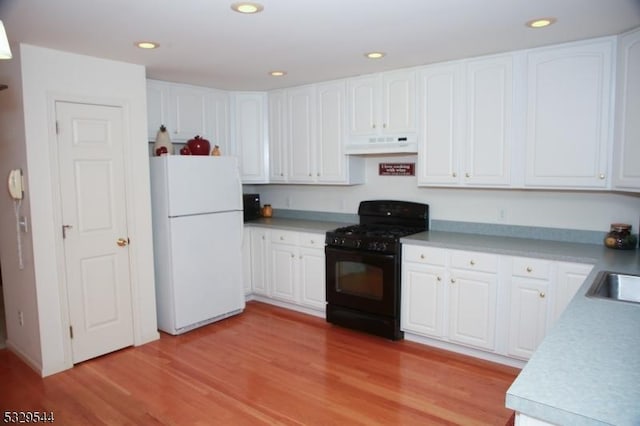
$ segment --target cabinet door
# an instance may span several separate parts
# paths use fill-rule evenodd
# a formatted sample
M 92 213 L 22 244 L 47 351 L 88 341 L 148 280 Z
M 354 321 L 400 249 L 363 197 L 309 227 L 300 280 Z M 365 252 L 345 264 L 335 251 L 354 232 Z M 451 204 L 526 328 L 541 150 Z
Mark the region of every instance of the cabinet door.
M 354 136 L 368 136 L 377 134 L 380 123 L 378 123 L 378 109 L 380 101 L 379 77 L 376 75 L 369 75 L 367 76 L 353 78 L 348 80 L 348 100 L 349 122 L 349 133 Z
M 325 257 L 323 249 L 318 249 L 300 248 L 299 262 L 301 282 L 301 304 L 315 309 L 324 310 L 326 305 L 326 301 L 325 290 L 326 286 L 325 281 Z
M 594 265 L 574 263 L 559 262 L 557 265 L 557 273 L 554 294 L 554 305 L 552 314 L 550 324 L 554 324 L 566 308 L 593 268 Z
M 618 74 L 617 109 L 616 136 L 614 146 L 613 181 L 614 187 L 620 189 L 640 190 L 640 62 L 640 30 L 620 36 L 618 56 Z
M 611 135 L 610 120 L 612 76 L 612 41 L 602 41 L 595 43 L 585 43 L 572 46 L 534 50 L 528 54 L 527 116 L 526 133 L 526 169 L 525 186 L 592 188 L 606 188 L 608 179 L 607 166 Z
M 431 66 L 421 70 L 419 74 L 419 108 L 421 136 L 418 146 L 418 184 L 457 184 L 459 180 L 458 167 L 459 158 L 462 154 L 460 147 L 464 138 L 462 110 L 463 101 L 462 96 L 462 73 L 463 69 L 460 63 L 452 64 Z
M 272 243 L 270 248 L 271 258 L 271 276 L 272 290 L 271 297 L 289 302 L 297 302 L 296 281 L 297 283 L 297 260 L 298 250 L 296 246 Z
M 511 55 L 478 60 L 467 62 L 466 69 L 467 82 L 466 87 L 466 134 L 464 176 L 464 183 L 471 185 L 493 185 L 508 186 L 510 182 L 510 166 L 512 139 L 513 81 L 513 60 Z
M 318 85 L 316 89 L 317 108 L 316 113 L 317 120 L 316 125 L 316 161 L 318 174 L 317 179 L 319 183 L 346 183 L 348 174 L 347 167 L 347 156 L 343 153 L 343 148 L 346 129 L 345 119 L 346 115 L 345 107 L 346 87 L 344 82 L 334 82 Z
M 548 309 L 548 295 L 549 282 L 545 280 L 540 280 L 512 277 L 510 290 L 508 350 L 509 355 L 527 359 L 531 356 L 546 334 Z
M 450 270 L 449 287 L 449 337 L 451 341 L 484 349 L 495 350 L 495 328 L 496 314 L 497 280 L 496 274 L 482 273 L 454 269 Z
M 402 290 L 401 325 L 403 330 L 434 337 L 440 338 L 444 336 L 444 310 L 445 276 L 446 272 L 444 267 L 431 266 L 405 262 L 402 274 Z
M 251 271 L 251 280 L 253 293 L 266 296 L 270 296 L 270 292 L 268 266 L 269 231 L 263 229 L 253 228 L 250 233 Z
M 172 129 L 169 129 L 169 85 L 155 80 L 147 80 L 147 106 L 148 128 L 148 140 L 153 142 L 156 138 L 157 133 L 161 125 L 165 125 L 168 129 L 171 138 L 173 135 Z
M 287 156 L 286 141 L 285 112 L 286 114 L 285 103 L 285 94 L 283 90 L 270 92 L 268 95 L 269 136 L 269 159 L 270 165 L 269 170 L 270 182 L 287 182 L 287 177 L 286 160 Z
M 232 151 L 230 132 L 230 103 L 229 94 L 226 92 L 215 90 L 210 93 L 208 105 L 206 112 L 207 122 L 207 127 L 209 130 L 209 138 L 212 150 L 215 145 L 219 145 L 222 155 L 230 155 Z
M 379 126 L 381 120 L 382 132 L 396 135 L 399 133 L 415 133 L 417 129 L 416 120 L 416 72 L 412 70 L 408 71 L 399 71 L 384 73 L 382 75 L 382 94 L 381 117 L 377 124 Z
M 244 227 L 243 235 L 242 248 L 242 259 L 243 281 L 245 295 L 251 294 L 252 290 L 251 273 L 252 268 L 251 255 L 251 228 Z
M 243 183 L 266 183 L 268 179 L 268 159 L 267 152 L 268 142 L 266 133 L 267 119 L 266 94 L 262 93 L 243 92 L 234 94 L 234 152 L 239 160 L 240 167 Z
M 210 135 L 206 125 L 207 95 L 207 91 L 201 88 L 188 86 L 176 85 L 172 85 L 170 89 L 170 96 L 169 111 L 172 123 L 170 130 L 173 139 L 177 141 L 186 141 L 199 135 L 208 139 Z
M 315 121 L 314 117 L 315 109 L 314 88 L 310 86 L 307 86 L 298 88 L 287 90 L 287 125 L 288 155 L 289 159 L 288 164 L 288 177 L 290 182 L 312 182 L 316 180 L 315 161 Z

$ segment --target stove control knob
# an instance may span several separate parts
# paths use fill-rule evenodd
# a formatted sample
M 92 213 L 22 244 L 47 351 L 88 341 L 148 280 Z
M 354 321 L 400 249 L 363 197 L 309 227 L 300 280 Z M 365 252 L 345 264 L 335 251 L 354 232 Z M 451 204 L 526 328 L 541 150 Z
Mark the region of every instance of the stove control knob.
M 379 246 L 379 251 L 386 251 L 387 249 L 387 243 L 381 243 Z
M 360 248 L 362 243 L 361 240 L 357 240 L 355 241 L 354 242 L 354 247 L 356 248 Z
M 368 249 L 374 251 L 378 250 L 378 242 L 372 242 L 368 244 Z

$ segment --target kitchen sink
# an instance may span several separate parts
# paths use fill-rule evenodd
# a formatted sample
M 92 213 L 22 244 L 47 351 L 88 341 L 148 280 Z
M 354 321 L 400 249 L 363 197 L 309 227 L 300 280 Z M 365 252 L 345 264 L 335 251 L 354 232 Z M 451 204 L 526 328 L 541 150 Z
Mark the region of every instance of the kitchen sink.
M 594 283 L 589 289 L 586 294 L 587 297 L 600 298 L 626 302 L 636 303 L 640 304 L 640 275 L 634 275 L 624 274 L 607 271 L 603 271 L 598 274 Z

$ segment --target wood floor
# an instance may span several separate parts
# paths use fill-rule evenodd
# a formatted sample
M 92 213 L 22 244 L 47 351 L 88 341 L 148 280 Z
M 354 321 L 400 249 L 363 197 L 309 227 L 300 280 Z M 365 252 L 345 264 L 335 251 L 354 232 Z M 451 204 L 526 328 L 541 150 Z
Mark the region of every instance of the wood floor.
M 513 413 L 504 407 L 505 392 L 518 373 L 516 369 L 470 358 L 406 341 L 393 342 L 327 324 L 325 320 L 251 301 L 243 314 L 176 337 L 163 334 L 160 340 L 140 347 L 126 349 L 76 365 L 73 369 L 42 379 L 8 350 L 0 350 L 0 414 L 5 410 L 53 411 L 57 424 L 66 425 L 347 425 L 379 424 L 384 425 L 506 425 Z

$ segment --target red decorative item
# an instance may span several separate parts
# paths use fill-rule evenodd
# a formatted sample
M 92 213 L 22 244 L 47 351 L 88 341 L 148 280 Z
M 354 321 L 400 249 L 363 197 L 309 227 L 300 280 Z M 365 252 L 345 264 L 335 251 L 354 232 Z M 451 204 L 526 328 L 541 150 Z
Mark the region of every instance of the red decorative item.
M 210 151 L 210 142 L 198 135 L 194 137 L 196 138 L 191 139 L 187 142 L 187 146 L 191 152 L 192 155 L 209 155 Z
M 192 153 L 188 146 L 183 146 L 180 150 L 180 154 L 183 155 L 192 155 Z
M 156 156 L 166 155 L 168 154 L 168 150 L 166 146 L 162 146 L 155 150 L 156 154 Z

